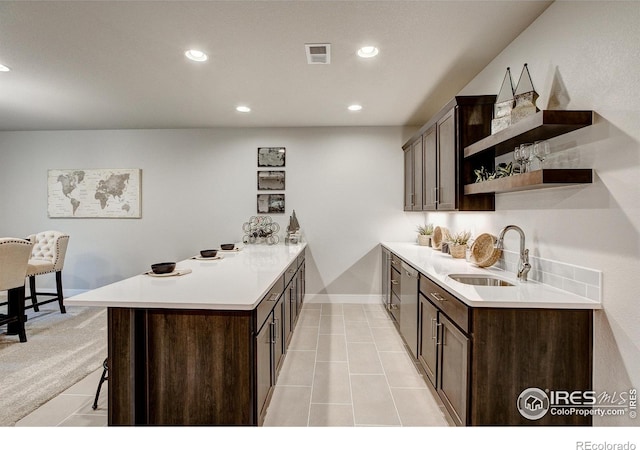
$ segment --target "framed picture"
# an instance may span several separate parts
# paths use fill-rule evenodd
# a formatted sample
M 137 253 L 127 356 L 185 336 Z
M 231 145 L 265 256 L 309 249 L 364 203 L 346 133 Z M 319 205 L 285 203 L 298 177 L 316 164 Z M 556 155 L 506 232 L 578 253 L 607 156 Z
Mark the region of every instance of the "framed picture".
M 257 190 L 285 190 L 285 171 L 257 171 Z
M 285 213 L 285 194 L 257 194 L 257 213 Z
M 285 167 L 285 159 L 286 149 L 283 147 L 259 147 L 257 155 L 258 155 L 258 167 Z
M 49 169 L 47 174 L 48 196 L 48 218 L 141 218 L 141 169 Z

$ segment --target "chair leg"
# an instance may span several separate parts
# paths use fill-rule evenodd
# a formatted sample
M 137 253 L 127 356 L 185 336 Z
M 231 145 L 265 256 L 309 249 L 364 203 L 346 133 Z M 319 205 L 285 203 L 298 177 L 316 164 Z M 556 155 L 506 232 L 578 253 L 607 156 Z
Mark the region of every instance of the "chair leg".
M 17 326 L 12 323 L 8 324 L 7 334 L 18 334 L 20 342 L 25 342 L 27 341 L 25 329 L 24 302 L 25 304 L 25 287 L 23 286 L 8 290 L 8 316 L 17 316 Z
M 60 310 L 62 314 L 66 313 L 66 309 L 63 303 L 63 291 L 62 284 L 61 271 L 57 271 L 56 274 L 56 287 L 59 305 L 60 306 Z
M 103 363 L 103 367 L 104 369 L 99 382 L 96 393 L 93 405 L 92 406 L 92 410 L 96 410 L 98 406 L 98 402 L 101 389 L 103 383 L 108 379 L 107 375 L 108 369 L 108 359 L 105 359 Z
M 36 293 L 36 289 L 35 276 L 30 276 L 29 279 L 30 293 L 30 297 L 33 307 L 34 311 L 37 312 L 39 311 L 39 307 L 37 301 Z

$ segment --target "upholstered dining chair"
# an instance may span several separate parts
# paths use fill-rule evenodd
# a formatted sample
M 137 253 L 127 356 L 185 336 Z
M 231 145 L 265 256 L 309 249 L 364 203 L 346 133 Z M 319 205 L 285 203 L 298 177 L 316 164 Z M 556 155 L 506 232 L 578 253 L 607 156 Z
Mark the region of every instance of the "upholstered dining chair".
M 18 334 L 21 343 L 27 340 L 24 326 L 25 318 L 24 312 L 25 296 L 25 279 L 27 270 L 28 260 L 31 254 L 33 244 L 29 241 L 23 239 L 11 238 L 0 238 L 0 291 L 8 291 L 7 314 L 0 314 L 0 325 L 7 324 L 7 334 Z
M 32 308 L 36 311 L 39 311 L 39 306 L 52 302 L 58 301 L 61 313 L 65 313 L 66 309 L 63 303 L 62 274 L 67 247 L 70 236 L 59 231 L 50 230 L 31 235 L 27 237 L 33 245 L 33 249 L 29 261 L 26 275 L 29 279 L 30 294 L 26 299 L 31 299 L 31 305 L 25 305 L 26 309 Z M 56 292 L 37 292 L 36 287 L 36 276 L 46 274 L 55 272 L 56 282 Z M 38 296 L 53 297 L 43 301 L 38 301 Z

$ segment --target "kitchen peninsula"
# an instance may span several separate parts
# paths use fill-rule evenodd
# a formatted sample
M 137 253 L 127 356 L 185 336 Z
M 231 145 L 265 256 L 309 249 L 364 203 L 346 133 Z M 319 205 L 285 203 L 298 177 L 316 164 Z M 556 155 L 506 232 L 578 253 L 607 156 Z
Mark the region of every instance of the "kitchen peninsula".
M 292 245 L 250 245 L 227 252 L 219 252 L 220 259 L 188 259 L 177 263 L 176 270 L 188 273 L 178 276 L 158 277 L 142 274 L 69 298 L 68 305 L 108 307 L 109 425 L 261 425 L 290 338 L 302 305 L 305 289 L 304 244 Z

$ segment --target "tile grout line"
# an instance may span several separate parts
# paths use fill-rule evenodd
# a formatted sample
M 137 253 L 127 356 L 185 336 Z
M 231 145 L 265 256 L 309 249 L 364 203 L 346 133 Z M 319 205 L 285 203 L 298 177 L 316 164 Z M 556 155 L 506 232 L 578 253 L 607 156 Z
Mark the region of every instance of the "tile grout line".
M 387 385 L 391 399 L 393 403 L 396 414 L 401 427 L 403 426 L 402 422 L 397 406 L 395 399 L 392 392 L 388 377 L 380 356 L 380 351 L 376 341 L 374 337 L 374 344 L 376 351 Z M 385 311 L 382 313 L 388 316 L 388 313 Z M 389 317 L 386 318 L 390 319 Z

